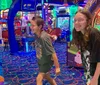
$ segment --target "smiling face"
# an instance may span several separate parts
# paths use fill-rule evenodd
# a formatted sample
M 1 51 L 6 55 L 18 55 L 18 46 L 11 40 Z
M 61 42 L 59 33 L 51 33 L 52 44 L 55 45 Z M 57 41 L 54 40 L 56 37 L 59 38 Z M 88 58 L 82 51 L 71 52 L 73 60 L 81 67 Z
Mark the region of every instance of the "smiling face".
M 74 20 L 74 25 L 75 29 L 77 32 L 80 31 L 84 31 L 88 25 L 88 21 L 86 16 L 83 14 L 79 12 L 75 15 Z
M 34 16 L 30 22 L 31 22 L 31 27 L 30 27 L 33 33 L 38 34 L 39 34 L 40 30 L 41 32 L 44 24 L 44 20 L 39 16 L 36 16 L 35 18 Z
M 38 30 L 39 32 L 40 27 L 37 25 L 35 20 L 31 20 L 31 27 L 30 27 L 33 33 L 37 34 Z

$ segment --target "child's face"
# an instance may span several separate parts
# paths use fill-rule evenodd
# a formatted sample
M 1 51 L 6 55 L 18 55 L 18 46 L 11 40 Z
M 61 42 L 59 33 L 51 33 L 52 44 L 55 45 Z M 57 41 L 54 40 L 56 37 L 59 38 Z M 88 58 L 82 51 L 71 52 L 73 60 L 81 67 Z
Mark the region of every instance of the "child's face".
M 39 26 L 35 23 L 37 22 L 33 20 L 31 20 L 31 27 L 30 27 L 32 31 L 32 32 L 36 34 L 39 30 Z
M 81 31 L 85 29 L 86 29 L 86 28 L 88 24 L 87 19 L 85 15 L 79 12 L 75 15 L 74 20 L 74 26 L 76 31 Z

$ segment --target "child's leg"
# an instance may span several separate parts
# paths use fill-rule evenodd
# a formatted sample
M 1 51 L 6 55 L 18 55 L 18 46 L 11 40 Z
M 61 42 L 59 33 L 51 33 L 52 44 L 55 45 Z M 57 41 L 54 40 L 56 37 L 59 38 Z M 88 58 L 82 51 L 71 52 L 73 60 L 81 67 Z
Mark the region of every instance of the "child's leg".
M 50 73 L 46 73 L 44 77 L 46 79 L 47 79 L 50 84 L 51 85 L 57 85 L 54 79 L 50 77 Z
M 44 77 L 45 73 L 42 73 L 40 72 L 37 77 L 36 80 L 37 85 L 42 85 L 42 81 Z

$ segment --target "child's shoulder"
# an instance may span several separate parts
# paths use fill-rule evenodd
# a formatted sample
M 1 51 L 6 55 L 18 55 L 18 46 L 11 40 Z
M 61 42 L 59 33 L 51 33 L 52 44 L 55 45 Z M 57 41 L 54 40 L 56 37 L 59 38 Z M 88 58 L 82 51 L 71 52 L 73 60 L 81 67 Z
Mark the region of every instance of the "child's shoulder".
M 45 39 L 44 40 L 49 38 L 49 36 L 47 32 L 43 31 L 41 35 L 41 39 Z

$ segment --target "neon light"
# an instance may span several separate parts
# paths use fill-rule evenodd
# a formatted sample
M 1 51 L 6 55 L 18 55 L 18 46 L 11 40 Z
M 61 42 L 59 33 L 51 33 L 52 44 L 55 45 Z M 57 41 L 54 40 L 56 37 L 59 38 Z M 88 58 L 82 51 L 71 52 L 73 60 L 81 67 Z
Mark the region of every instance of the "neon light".
M 25 42 L 26 52 L 29 52 L 28 43 L 29 42 Z
M 48 2 L 48 0 L 45 1 Z
M 42 0 L 41 4 L 42 2 L 42 6 L 44 4 L 44 0 Z
M 12 0 L 0 0 L 0 9 L 3 9 L 1 10 L 9 8 L 12 3 Z

